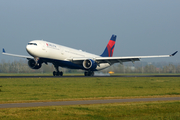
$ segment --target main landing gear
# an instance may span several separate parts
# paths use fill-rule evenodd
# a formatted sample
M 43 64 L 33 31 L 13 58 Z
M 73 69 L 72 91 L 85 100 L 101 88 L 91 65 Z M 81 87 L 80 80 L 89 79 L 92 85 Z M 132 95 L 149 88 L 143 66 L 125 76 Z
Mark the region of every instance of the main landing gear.
M 62 72 L 57 71 L 59 72 L 53 71 L 53 76 L 63 76 L 63 72 L 61 71 Z
M 63 76 L 63 72 L 61 71 L 59 71 L 58 67 L 60 66 L 54 65 L 54 66 L 56 70 L 56 71 L 53 72 L 53 76 Z
M 94 71 L 85 71 L 84 74 L 86 76 L 94 76 Z

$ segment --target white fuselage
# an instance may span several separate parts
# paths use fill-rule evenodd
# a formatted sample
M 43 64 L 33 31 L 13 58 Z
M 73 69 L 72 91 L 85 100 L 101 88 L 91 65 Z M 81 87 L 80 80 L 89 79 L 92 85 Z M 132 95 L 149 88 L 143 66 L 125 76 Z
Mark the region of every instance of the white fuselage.
M 67 47 L 60 45 L 59 45 L 45 41 L 41 40 L 35 40 L 28 43 L 32 43 L 26 46 L 26 49 L 29 54 L 35 58 L 44 58 L 56 60 L 67 61 L 71 61 L 71 59 L 76 58 L 83 58 L 92 59 L 98 57 L 102 57 L 100 56 L 79 50 Z M 96 70 L 101 70 L 110 66 L 110 64 L 106 63 L 104 63 L 97 66 Z

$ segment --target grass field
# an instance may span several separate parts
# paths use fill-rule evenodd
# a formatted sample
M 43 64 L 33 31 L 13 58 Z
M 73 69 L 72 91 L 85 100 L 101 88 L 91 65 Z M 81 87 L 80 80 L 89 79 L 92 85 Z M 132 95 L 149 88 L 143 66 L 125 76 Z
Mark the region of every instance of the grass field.
M 0 79 L 0 88 L 1 90 L 0 95 L 1 95 L 0 99 L 0 103 L 19 102 L 45 101 L 67 100 L 86 99 L 90 99 L 113 98 L 127 98 L 136 97 L 159 96 L 180 95 L 180 82 L 179 78 L 117 78 L 106 78 L 108 77 L 102 78 L 95 77 L 93 78 L 18 78 Z
M 180 79 L 175 77 L 171 78 L 131 78 L 105 78 L 94 77 L 92 78 L 16 78 L 0 79 L 0 98 L 0 103 L 32 102 L 45 101 L 75 100 L 92 99 L 126 98 L 145 97 L 149 97 L 180 96 Z M 4 109 L 0 109 L 0 119 L 104 119 L 168 119 L 180 119 L 180 101 L 171 101 L 167 102 L 131 103 L 92 105 L 68 106 L 41 107 L 33 108 L 20 108 Z
M 125 103 L 117 104 L 119 103 L 113 104 L 92 105 L 67 106 L 60 106 L 46 107 L 26 108 L 20 108 L 4 109 L 0 109 L 0 119 L 3 120 L 9 119 L 16 120 L 25 120 L 23 119 L 30 120 L 34 119 L 37 120 L 50 120 L 48 119 L 57 120 L 75 120 L 73 119 L 80 120 L 112 120 L 145 120 L 143 119 L 150 120 L 179 120 L 180 118 L 180 102 L 176 101 L 173 101 L 169 102 L 161 102 L 141 103 Z

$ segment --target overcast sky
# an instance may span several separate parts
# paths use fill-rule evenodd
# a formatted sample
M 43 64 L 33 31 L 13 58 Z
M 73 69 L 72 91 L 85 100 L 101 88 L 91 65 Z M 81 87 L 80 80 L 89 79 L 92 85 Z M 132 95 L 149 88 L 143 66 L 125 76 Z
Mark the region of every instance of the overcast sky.
M 115 47 L 114 56 L 126 56 L 159 55 L 170 54 L 178 50 L 180 52 L 180 0 L 0 0 L 0 49 L 5 48 L 6 52 L 24 55 L 28 55 L 25 49 L 28 42 L 32 40 L 43 39 L 43 40 L 86 51 L 92 53 L 100 55 L 104 50 L 112 34 L 117 35 L 117 41 Z M 170 58 L 161 58 L 148 60 L 143 58 L 143 61 L 168 61 L 173 62 L 180 61 L 180 53 L 174 57 Z M 0 60 L 5 59 L 3 60 L 20 59 L 18 58 L 10 57 L 0 54 Z

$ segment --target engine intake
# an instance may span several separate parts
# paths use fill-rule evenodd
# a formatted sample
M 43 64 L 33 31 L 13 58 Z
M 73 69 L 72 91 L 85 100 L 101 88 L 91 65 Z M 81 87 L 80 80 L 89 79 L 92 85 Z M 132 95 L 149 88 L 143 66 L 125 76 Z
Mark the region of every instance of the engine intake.
M 34 59 L 30 59 L 28 62 L 29 67 L 33 69 L 37 69 L 41 68 L 42 64 L 42 63 L 38 61 L 37 65 L 36 62 Z
M 94 61 L 90 59 L 86 59 L 88 60 L 84 60 L 83 63 L 83 67 L 88 70 L 92 70 L 96 69 L 97 65 L 98 64 Z

